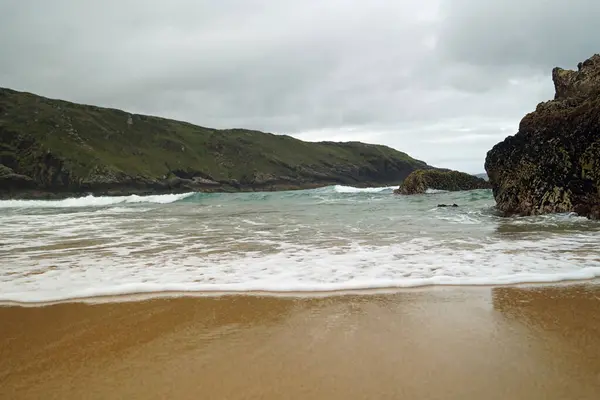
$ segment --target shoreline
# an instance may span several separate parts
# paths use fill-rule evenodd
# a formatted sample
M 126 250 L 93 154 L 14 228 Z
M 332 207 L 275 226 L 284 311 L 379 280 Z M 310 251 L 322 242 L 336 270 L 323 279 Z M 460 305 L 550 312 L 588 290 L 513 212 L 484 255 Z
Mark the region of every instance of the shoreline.
M 46 307 L 0 307 L 0 383 L 0 399 L 104 399 L 108 398 L 151 399 L 291 399 L 461 399 L 522 400 L 533 398 L 595 400 L 600 392 L 600 284 L 550 285 L 426 289 L 422 288 L 368 295 L 350 294 L 345 296 L 307 297 L 240 296 L 157 298 L 146 301 L 56 304 Z
M 83 198 L 90 196 L 99 197 L 153 196 L 168 195 L 176 195 L 189 193 L 224 194 L 271 192 L 295 191 L 315 189 L 338 185 L 360 188 L 399 187 L 398 180 L 377 182 L 370 181 L 360 182 L 336 182 L 332 181 L 322 182 L 310 182 L 293 184 L 249 185 L 190 186 L 141 189 L 137 188 L 108 190 L 104 189 L 95 189 L 72 191 L 65 191 L 27 190 L 8 192 L 0 192 L 0 201 L 21 200 L 59 200 Z
M 450 284 L 444 285 L 434 284 L 405 287 L 393 287 L 365 288 L 313 291 L 278 291 L 256 290 L 213 290 L 188 291 L 182 290 L 137 292 L 91 296 L 74 297 L 56 300 L 42 301 L 14 301 L 0 300 L 0 307 L 13 307 L 34 308 L 65 304 L 110 304 L 127 303 L 154 300 L 163 300 L 187 298 L 211 298 L 234 297 L 296 299 L 317 299 L 350 296 L 366 296 L 391 295 L 404 293 L 441 292 L 457 290 L 474 291 L 488 290 L 496 288 L 536 288 L 540 289 L 558 287 L 581 286 L 600 286 L 600 278 L 593 278 L 589 279 L 579 279 L 544 282 L 524 282 L 504 284 L 489 284 L 473 285 Z

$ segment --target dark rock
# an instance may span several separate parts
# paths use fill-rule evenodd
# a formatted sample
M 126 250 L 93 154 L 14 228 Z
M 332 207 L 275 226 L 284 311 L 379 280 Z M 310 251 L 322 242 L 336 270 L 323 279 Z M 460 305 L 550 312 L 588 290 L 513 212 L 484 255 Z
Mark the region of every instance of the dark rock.
M 480 178 L 463 172 L 441 169 L 429 169 L 427 170 L 417 170 L 410 174 L 403 182 L 399 188 L 394 191 L 394 193 L 408 195 L 425 193 L 428 189 L 452 191 L 456 191 L 482 189 L 489 189 L 491 185 L 485 180 Z
M 553 68 L 552 77 L 556 92 L 554 100 L 539 104 L 534 112 L 528 114 L 521 121 L 518 133 L 493 147 L 487 154 L 485 165 L 492 187 L 498 210 L 505 215 L 531 215 L 562 212 L 574 212 L 594 219 L 600 217 L 600 55 L 595 55 L 578 66 L 578 71 L 569 71 L 558 68 Z
M 0 163 L 0 187 L 4 188 L 7 191 L 12 192 L 22 190 L 26 190 L 35 187 L 33 179 L 27 176 L 15 173 L 12 169 Z
M 436 206 L 440 208 L 447 207 L 458 207 L 458 205 L 456 204 L 449 205 L 445 204 L 439 204 Z

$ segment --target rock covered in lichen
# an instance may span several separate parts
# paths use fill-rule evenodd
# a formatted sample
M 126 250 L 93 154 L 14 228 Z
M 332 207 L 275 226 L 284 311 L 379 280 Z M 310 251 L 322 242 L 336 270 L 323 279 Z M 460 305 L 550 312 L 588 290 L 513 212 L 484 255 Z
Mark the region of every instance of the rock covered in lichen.
M 430 169 L 422 170 L 422 169 L 413 172 L 406 178 L 398 189 L 393 193 L 409 195 L 426 193 L 428 189 L 454 191 L 482 189 L 486 189 L 490 188 L 489 183 L 483 179 L 466 173 L 451 170 L 435 169 Z
M 573 212 L 593 218 L 600 218 L 600 55 L 595 55 L 578 66 L 578 72 L 554 68 L 552 74 L 556 93 L 554 100 L 539 104 L 534 112 L 528 114 L 521 121 L 518 133 L 497 144 L 488 152 L 485 167 L 491 182 L 498 209 L 505 214 L 534 215 L 548 213 Z

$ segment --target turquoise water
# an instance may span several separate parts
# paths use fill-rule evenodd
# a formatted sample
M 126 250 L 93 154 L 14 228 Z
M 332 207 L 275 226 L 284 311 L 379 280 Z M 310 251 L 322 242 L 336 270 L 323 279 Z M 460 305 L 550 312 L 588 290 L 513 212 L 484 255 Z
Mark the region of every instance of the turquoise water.
M 518 218 L 503 218 L 496 215 L 491 191 L 446 192 L 412 196 L 392 195 L 392 188 L 359 189 L 340 185 L 320 189 L 282 192 L 219 194 L 196 193 L 140 197 L 89 197 L 52 201 L 0 201 L 0 300 L 30 302 L 127 293 L 177 291 L 269 291 L 274 292 L 335 290 L 458 284 L 463 285 L 498 284 L 522 282 L 545 282 L 600 277 L 600 224 L 568 214 Z M 439 203 L 458 204 L 458 208 L 437 208 Z

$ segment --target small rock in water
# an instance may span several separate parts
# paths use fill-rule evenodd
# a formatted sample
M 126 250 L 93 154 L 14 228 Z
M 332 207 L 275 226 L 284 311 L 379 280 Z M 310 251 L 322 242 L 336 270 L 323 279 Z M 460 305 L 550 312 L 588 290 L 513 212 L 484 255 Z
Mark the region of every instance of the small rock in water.
M 454 203 L 455 204 L 450 205 L 444 204 L 438 204 L 437 207 L 458 207 L 458 205 Z

